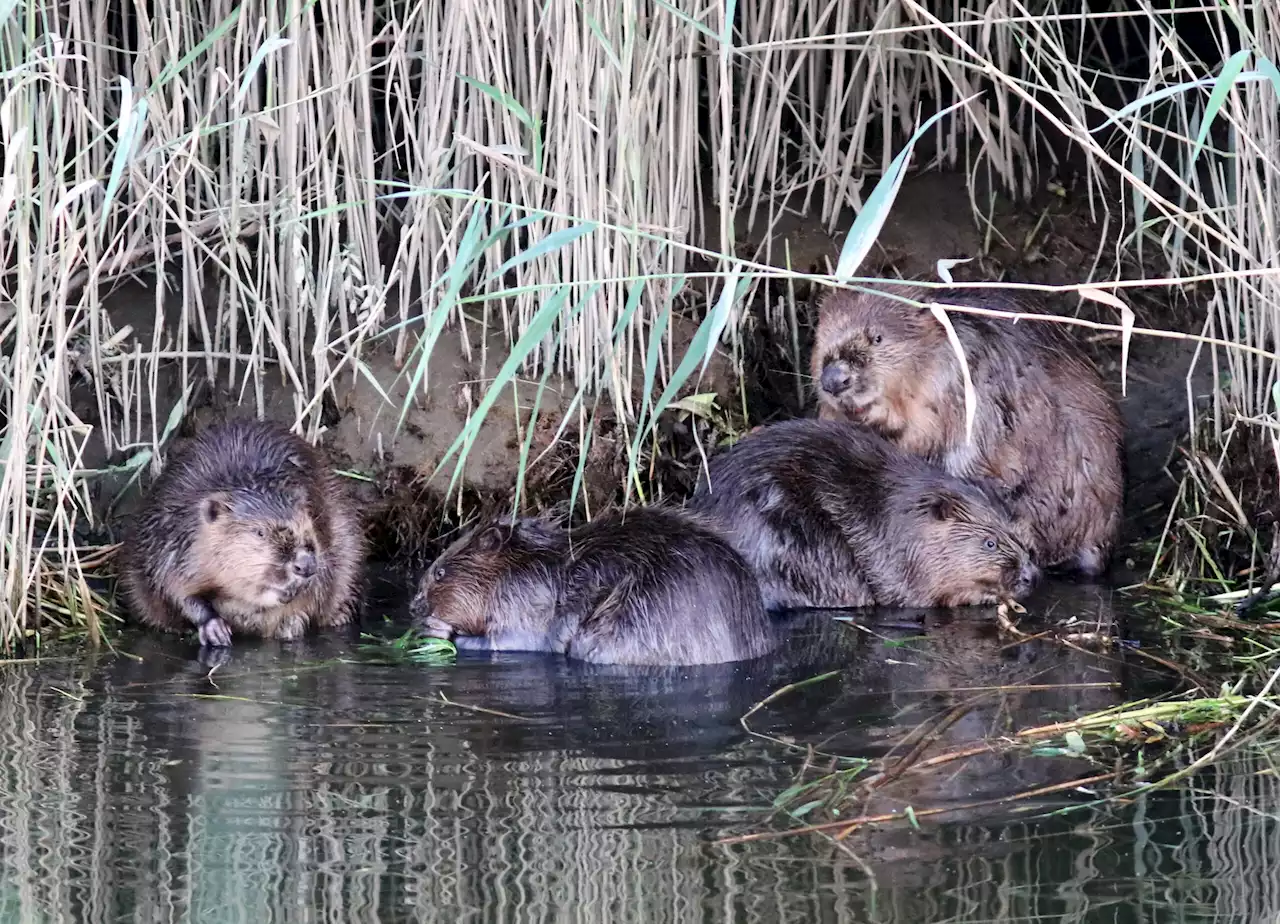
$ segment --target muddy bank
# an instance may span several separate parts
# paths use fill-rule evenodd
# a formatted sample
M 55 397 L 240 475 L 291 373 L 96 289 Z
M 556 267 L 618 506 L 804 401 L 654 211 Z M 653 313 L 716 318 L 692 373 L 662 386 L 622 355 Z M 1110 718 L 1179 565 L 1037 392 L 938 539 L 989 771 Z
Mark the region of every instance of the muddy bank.
M 629 435 L 607 400 L 574 402 L 575 387 L 553 371 L 544 381 L 523 378 L 494 404 L 469 451 L 457 495 L 444 500 L 454 462 L 436 469 L 470 418 L 508 353 L 500 333 L 485 340 L 450 326 L 438 340 L 429 364 L 426 393 L 415 397 L 401 422 L 411 371 L 398 365 L 389 341 L 366 348 L 361 370 L 340 375 L 337 399 L 323 406 L 321 442 L 357 481 L 373 528 L 374 557 L 416 563 L 429 556 L 465 521 L 511 504 L 523 452 L 532 460 L 520 490 L 525 510 L 554 510 L 581 518 L 623 501 Z M 1096 254 L 1107 242 L 1083 199 L 1049 193 L 1020 206 L 998 201 L 990 229 L 975 225 L 962 176 L 932 173 L 908 179 L 863 274 L 935 278 L 938 259 L 972 259 L 952 269 L 955 278 L 1075 284 L 1095 273 Z M 744 394 L 739 394 L 734 359 L 722 345 L 703 375 L 687 383 L 679 397 L 704 396 L 664 415 L 659 453 L 642 446 L 641 483 L 650 496 L 685 497 L 696 479 L 700 457 L 723 435 L 769 420 L 812 413 L 804 367 L 816 306 L 813 287 L 795 286 L 793 304 L 775 284 L 758 289 L 744 326 Z M 1146 538 L 1159 529 L 1176 485 L 1163 471 L 1188 429 L 1188 372 L 1194 350 L 1187 342 L 1139 338 L 1132 343 L 1126 394 L 1121 394 L 1119 336 L 1079 332 L 1125 414 L 1130 481 L 1127 541 Z M 155 400 L 126 402 L 131 389 L 107 387 L 102 401 L 84 380 L 75 388 L 76 409 L 88 423 L 106 422 L 123 439 L 108 445 L 97 427 L 83 467 L 100 470 L 124 462 L 164 429 L 188 384 L 188 408 L 174 437 L 180 440 L 216 419 L 253 408 L 255 392 L 230 392 L 225 367 L 211 386 L 199 361 L 164 362 L 152 390 Z M 824 270 L 835 262 L 841 243 L 812 222 L 786 215 L 767 237 L 746 240 L 740 251 L 780 265 L 787 250 L 796 270 Z M 151 350 L 157 310 L 155 290 L 132 282 L 107 296 L 104 303 L 115 331 L 131 328 L 118 351 Z M 136 503 L 140 481 L 124 471 L 90 480 L 97 536 L 118 539 L 115 523 Z M 1195 302 L 1172 304 L 1144 295 L 1131 302 L 1141 326 L 1198 331 L 1202 314 Z M 293 389 L 272 373 L 259 379 L 265 416 L 293 425 L 298 409 Z M 673 319 L 663 374 L 678 364 L 697 326 L 696 308 Z M 1048 309 L 1114 323 L 1110 308 L 1058 298 Z M 161 344 L 178 328 L 178 295 L 164 301 Z M 584 433 L 590 436 L 581 484 L 575 479 Z M 638 401 L 644 372 L 631 369 L 631 399 Z M 1205 362 L 1189 394 L 1199 399 L 1208 370 Z M 793 342 L 790 326 L 792 308 L 797 323 Z

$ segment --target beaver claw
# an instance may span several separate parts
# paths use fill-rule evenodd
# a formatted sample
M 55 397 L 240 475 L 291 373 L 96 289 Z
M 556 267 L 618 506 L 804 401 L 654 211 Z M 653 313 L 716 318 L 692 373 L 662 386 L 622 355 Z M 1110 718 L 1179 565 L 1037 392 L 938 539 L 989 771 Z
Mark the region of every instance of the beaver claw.
M 199 636 L 201 644 L 205 646 L 222 647 L 230 647 L 232 643 L 231 630 L 225 621 L 217 617 L 213 617 L 199 627 Z

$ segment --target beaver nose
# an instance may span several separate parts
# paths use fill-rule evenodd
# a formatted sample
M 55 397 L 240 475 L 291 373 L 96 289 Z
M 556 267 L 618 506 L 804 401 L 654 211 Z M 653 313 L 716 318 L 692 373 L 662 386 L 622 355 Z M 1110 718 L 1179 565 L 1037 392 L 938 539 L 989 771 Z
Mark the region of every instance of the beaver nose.
M 313 552 L 307 551 L 300 551 L 295 556 L 293 563 L 293 571 L 298 577 L 305 578 L 310 578 L 316 573 L 317 567 L 316 557 Z
M 823 391 L 833 396 L 837 396 L 848 390 L 852 383 L 852 375 L 847 365 L 841 361 L 824 365 L 820 378 L 820 384 Z
M 1019 592 L 1025 592 L 1034 587 L 1041 577 L 1041 569 L 1033 562 L 1029 560 L 1022 565 L 1019 573 L 1017 585 Z
M 424 628 L 427 619 L 430 617 L 430 606 L 426 594 L 421 592 L 414 595 L 409 604 L 409 613 L 413 623 L 416 628 Z

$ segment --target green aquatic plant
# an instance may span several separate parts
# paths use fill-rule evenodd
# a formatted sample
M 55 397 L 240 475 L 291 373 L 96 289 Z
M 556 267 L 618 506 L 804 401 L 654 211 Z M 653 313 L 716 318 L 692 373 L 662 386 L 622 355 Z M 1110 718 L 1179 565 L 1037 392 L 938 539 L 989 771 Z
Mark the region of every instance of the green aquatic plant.
M 368 641 L 358 647 L 360 651 L 384 657 L 391 661 L 436 666 L 453 664 L 458 650 L 452 641 L 423 635 L 414 629 L 410 629 L 393 638 L 362 632 L 360 638 Z

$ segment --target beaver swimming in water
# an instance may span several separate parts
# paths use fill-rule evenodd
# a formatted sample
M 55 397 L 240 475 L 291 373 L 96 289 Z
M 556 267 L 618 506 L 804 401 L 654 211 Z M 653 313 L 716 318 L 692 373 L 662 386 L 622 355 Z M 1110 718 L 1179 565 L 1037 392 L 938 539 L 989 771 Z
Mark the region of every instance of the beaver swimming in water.
M 345 486 L 311 445 L 282 426 L 268 421 L 237 419 L 206 429 L 173 457 L 164 468 L 129 527 L 120 547 L 119 580 L 135 615 L 146 625 L 174 632 L 197 627 L 202 646 L 230 646 L 233 632 L 279 639 L 297 638 L 309 628 L 348 624 L 358 613 L 365 549 L 359 514 Z
M 711 459 L 689 505 L 714 521 L 756 574 L 768 610 L 775 611 L 799 607 L 948 607 L 1024 598 L 1038 580 L 1039 570 L 1032 560 L 1024 527 L 1020 527 L 994 491 L 951 475 L 923 459 L 903 451 L 870 430 L 835 421 L 797 419 L 765 426 Z
M 738 554 L 699 518 L 671 508 L 643 507 L 603 516 L 570 531 L 544 518 L 498 518 L 476 527 L 444 551 L 424 573 L 410 608 L 416 626 L 431 635 L 453 639 L 460 649 L 557 652 L 578 660 L 604 664 L 659 665 L 709 664 L 750 659 L 770 651 L 777 642 L 753 576 Z
M 962 368 L 944 329 L 929 310 L 881 295 L 840 290 L 831 292 L 822 302 L 811 360 L 820 418 L 850 421 L 872 428 L 901 447 L 938 464 L 956 476 L 992 478 L 1003 486 L 1004 497 L 1015 515 L 1032 527 L 1035 559 L 1043 567 L 1062 567 L 1095 576 L 1106 570 L 1119 532 L 1124 495 L 1123 423 L 1099 375 L 1077 344 L 1054 324 L 1024 320 L 1019 322 L 955 312 L 948 314 L 968 361 L 977 402 L 972 443 L 966 441 Z M 1033 310 L 1006 292 L 895 287 L 888 291 L 923 302 L 932 300 L 1005 311 Z

